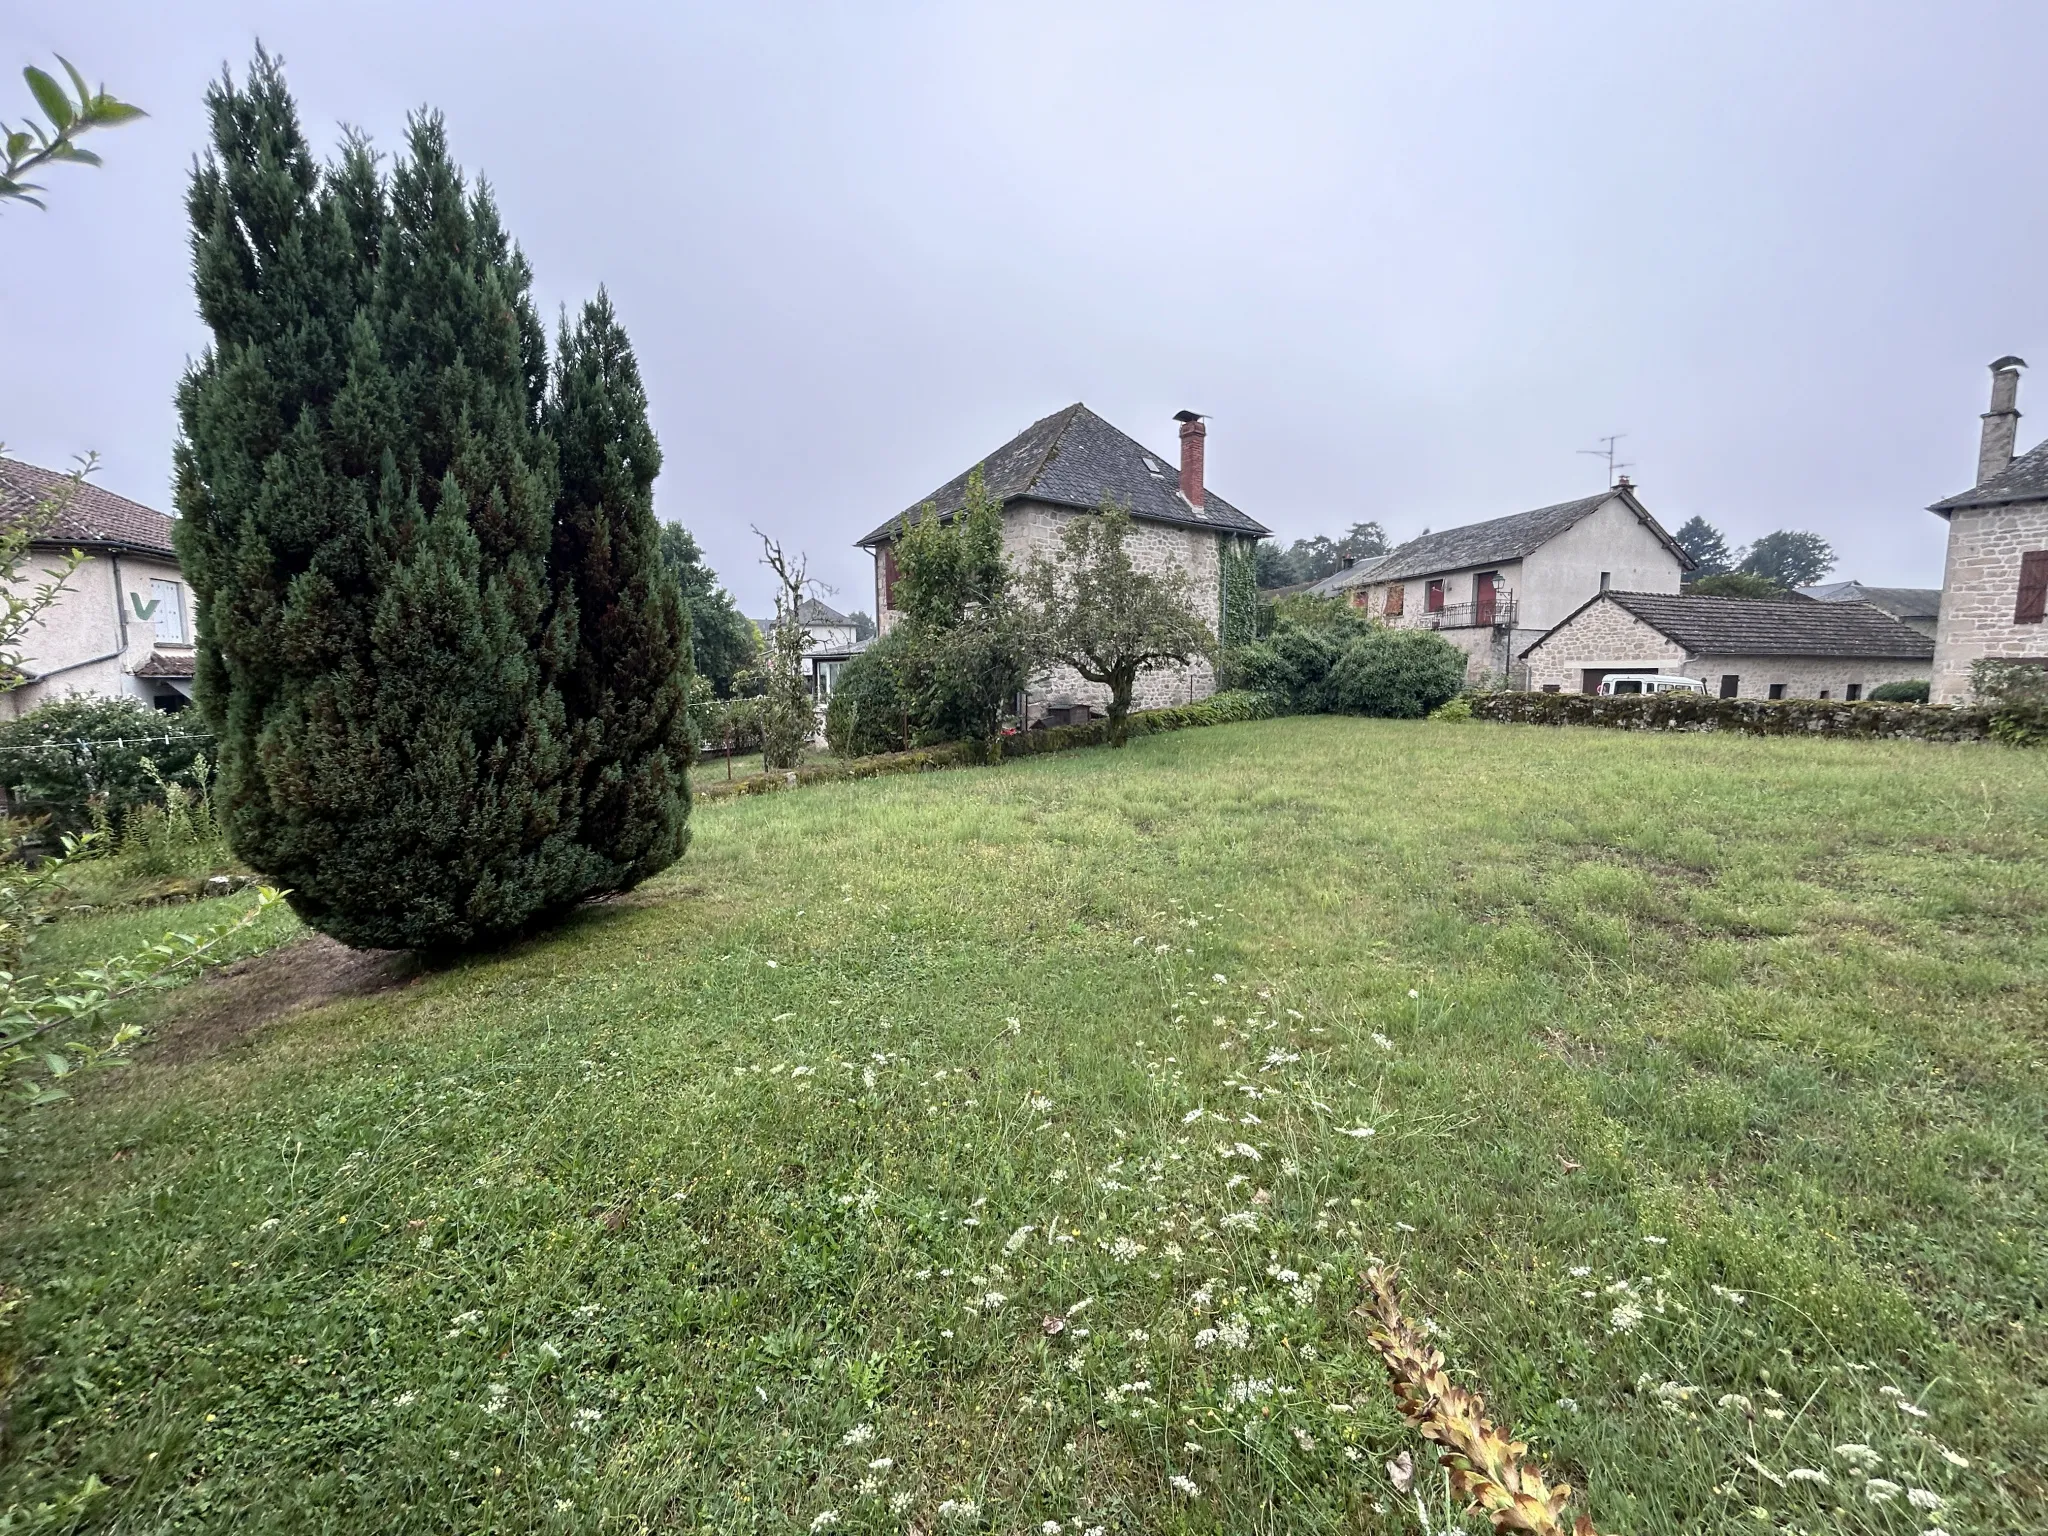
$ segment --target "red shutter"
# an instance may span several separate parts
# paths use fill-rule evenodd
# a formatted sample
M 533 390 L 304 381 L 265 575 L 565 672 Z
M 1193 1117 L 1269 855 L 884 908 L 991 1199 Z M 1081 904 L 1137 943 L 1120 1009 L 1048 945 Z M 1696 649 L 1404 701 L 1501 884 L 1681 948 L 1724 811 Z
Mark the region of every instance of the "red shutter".
M 883 586 L 882 601 L 883 609 L 894 610 L 894 591 L 898 578 L 898 570 L 894 544 L 883 545 L 882 554 Z
M 2024 552 L 2021 559 L 2020 576 L 2014 619 L 2015 624 L 2042 623 L 2048 614 L 2048 549 Z

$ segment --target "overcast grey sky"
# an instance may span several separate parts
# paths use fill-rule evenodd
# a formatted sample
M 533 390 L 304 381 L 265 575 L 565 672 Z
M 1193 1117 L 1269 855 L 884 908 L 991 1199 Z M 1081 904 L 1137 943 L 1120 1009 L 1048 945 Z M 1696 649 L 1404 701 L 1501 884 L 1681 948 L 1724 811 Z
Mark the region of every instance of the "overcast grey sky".
M 1817 529 L 1837 545 L 1843 577 L 1915 585 L 1940 580 L 1943 526 L 1923 506 L 1969 483 L 1992 357 L 2048 353 L 2042 185 L 2048 6 L 2034 3 L 1382 4 L 691 5 L 634 0 L 571 8 L 493 0 L 0 4 L 0 113 L 22 115 L 19 65 L 61 52 L 152 117 L 94 140 L 107 168 L 53 171 L 50 210 L 0 216 L 7 366 L 0 370 L 0 441 L 51 466 L 96 448 L 107 487 L 167 509 L 175 380 L 206 339 L 191 304 L 182 200 L 207 80 L 262 41 L 279 53 L 316 142 L 354 122 L 395 148 L 409 107 L 441 107 L 462 163 L 491 177 L 549 314 L 607 284 L 636 344 L 666 457 L 657 509 L 690 525 L 750 613 L 768 606 L 749 523 L 804 548 L 845 607 L 872 607 L 871 574 L 849 541 L 1047 413 L 1079 398 L 1157 450 L 1172 452 L 1175 408 L 1210 413 L 1209 483 L 1288 538 L 1377 517 L 1396 538 L 1591 492 L 1605 469 L 1575 452 L 1616 431 L 1647 505 L 1670 527 L 1700 512 L 1738 541 L 1781 526 Z

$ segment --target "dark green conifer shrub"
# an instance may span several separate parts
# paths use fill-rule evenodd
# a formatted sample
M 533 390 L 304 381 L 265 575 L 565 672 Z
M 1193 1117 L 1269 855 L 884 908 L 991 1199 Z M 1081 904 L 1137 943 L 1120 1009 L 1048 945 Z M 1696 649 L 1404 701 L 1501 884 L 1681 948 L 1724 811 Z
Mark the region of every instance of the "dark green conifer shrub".
M 563 325 L 545 424 L 559 451 L 560 487 L 552 553 L 558 616 L 576 634 L 574 655 L 560 682 L 572 732 L 580 842 L 606 865 L 594 876 L 604 888 L 628 888 L 680 858 L 688 840 L 690 736 L 690 635 L 678 587 L 662 558 L 651 490 L 662 458 L 647 418 L 647 400 L 630 343 L 602 288 L 572 329 Z
M 502 229 L 488 188 L 465 186 L 437 116 L 417 116 L 388 181 L 360 139 L 324 170 L 308 148 L 276 61 L 260 54 L 243 86 L 226 78 L 207 93 L 213 144 L 189 191 L 198 302 L 214 342 L 181 384 L 177 541 L 199 604 L 197 693 L 220 748 L 219 815 L 236 854 L 286 888 L 306 921 L 356 946 L 458 948 L 509 938 L 587 897 L 639 878 L 679 844 L 680 806 L 656 804 L 655 785 L 678 778 L 660 681 L 647 722 L 625 722 L 591 671 L 633 653 L 641 680 L 657 679 L 672 610 L 621 616 L 613 634 L 580 635 L 580 609 L 640 603 L 653 541 L 636 404 L 588 411 L 620 427 L 617 455 L 582 445 L 557 550 L 557 447 L 543 421 L 547 361 L 526 263 Z M 601 544 L 624 563 L 597 575 L 561 565 Z M 593 494 L 627 498 L 597 514 Z M 566 377 L 558 405 L 586 387 Z M 598 804 L 585 841 L 584 795 Z

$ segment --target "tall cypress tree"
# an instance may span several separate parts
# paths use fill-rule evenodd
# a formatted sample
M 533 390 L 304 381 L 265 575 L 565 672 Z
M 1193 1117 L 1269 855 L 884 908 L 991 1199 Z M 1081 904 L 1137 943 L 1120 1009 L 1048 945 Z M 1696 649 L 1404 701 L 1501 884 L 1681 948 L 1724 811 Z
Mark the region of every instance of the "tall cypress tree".
M 662 459 L 647 417 L 647 399 L 629 341 L 602 288 L 572 329 L 563 323 L 546 422 L 560 454 L 561 483 L 553 550 L 560 609 L 575 616 L 576 648 L 562 681 L 565 705 L 575 724 L 580 841 L 607 864 L 605 880 L 629 886 L 679 858 L 687 842 L 689 740 L 687 711 L 690 632 L 678 589 L 663 567 L 651 489 Z
M 606 755 L 631 735 L 571 718 L 565 693 L 579 664 L 580 579 L 556 563 L 556 450 L 543 422 L 547 359 L 526 265 L 503 231 L 487 187 L 466 187 L 436 116 L 417 116 L 387 187 L 365 145 L 354 141 L 323 176 L 309 153 L 276 62 L 260 53 L 242 89 L 226 78 L 208 94 L 214 144 L 190 192 L 196 288 L 215 342 L 180 387 L 179 548 L 200 605 L 198 699 L 221 738 L 221 808 L 236 852 L 286 886 L 305 920 L 354 945 L 448 948 L 494 941 L 644 873 L 679 837 L 630 840 L 613 827 L 586 844 L 580 795 L 586 788 L 647 779 L 643 763 L 611 776 Z

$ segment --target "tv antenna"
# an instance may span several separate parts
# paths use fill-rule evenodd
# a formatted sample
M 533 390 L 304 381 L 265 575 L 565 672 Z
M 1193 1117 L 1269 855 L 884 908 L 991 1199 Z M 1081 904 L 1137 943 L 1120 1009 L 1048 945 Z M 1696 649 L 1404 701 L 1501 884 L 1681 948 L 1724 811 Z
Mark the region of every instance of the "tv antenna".
M 1635 467 L 1634 461 L 1618 461 L 1616 443 L 1629 434 L 1624 432 L 1605 436 L 1597 439 L 1603 446 L 1599 448 L 1575 451 L 1580 454 L 1603 458 L 1606 462 L 1608 473 L 1607 480 L 1608 486 L 1611 490 L 1615 485 L 1618 472 Z

